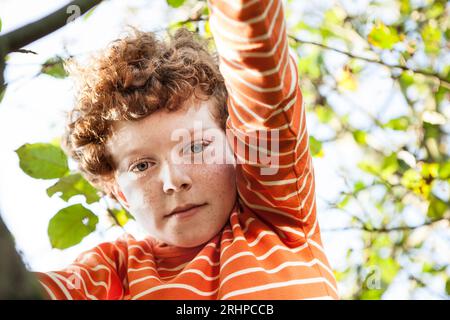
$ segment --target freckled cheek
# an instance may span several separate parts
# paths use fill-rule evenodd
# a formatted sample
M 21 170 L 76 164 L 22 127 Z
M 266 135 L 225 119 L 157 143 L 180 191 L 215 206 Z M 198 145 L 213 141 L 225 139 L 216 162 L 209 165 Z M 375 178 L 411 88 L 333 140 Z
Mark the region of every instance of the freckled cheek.
M 208 164 L 197 167 L 199 168 L 194 172 L 195 178 L 194 182 L 199 183 L 199 190 L 204 190 L 209 193 L 212 192 L 221 192 L 232 189 L 235 189 L 235 170 L 233 166 L 228 164 Z
M 156 191 L 156 186 L 150 182 L 144 179 L 137 179 L 125 185 L 122 190 L 127 200 L 131 210 L 135 211 L 136 215 L 137 214 L 142 211 L 148 212 L 149 209 L 158 204 L 158 195 Z

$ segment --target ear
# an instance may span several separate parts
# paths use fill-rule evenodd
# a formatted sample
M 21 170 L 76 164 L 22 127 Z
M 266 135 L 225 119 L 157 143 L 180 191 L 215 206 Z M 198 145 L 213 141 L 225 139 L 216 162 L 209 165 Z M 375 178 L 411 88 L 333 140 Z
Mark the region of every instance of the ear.
M 127 200 L 120 188 L 115 182 L 112 182 L 108 187 L 111 192 L 119 202 L 122 206 L 128 210 L 129 209 L 129 205 Z

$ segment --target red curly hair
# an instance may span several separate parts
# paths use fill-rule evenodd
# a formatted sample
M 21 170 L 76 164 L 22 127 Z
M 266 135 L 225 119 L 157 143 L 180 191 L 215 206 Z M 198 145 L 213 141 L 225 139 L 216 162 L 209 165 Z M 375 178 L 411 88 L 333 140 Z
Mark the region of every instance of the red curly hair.
M 91 58 L 88 64 L 82 66 L 72 58 L 64 64 L 70 76 L 76 81 L 76 106 L 68 113 L 66 129 L 62 138 L 62 147 L 69 157 L 75 160 L 83 176 L 94 186 L 114 199 L 114 195 L 105 188 L 105 184 L 113 177 L 114 165 L 106 151 L 106 143 L 112 132 L 112 124 L 117 121 L 136 121 L 144 118 L 161 109 L 171 112 L 178 110 L 183 106 L 183 102 L 193 97 L 200 100 L 208 100 L 213 97 L 216 112 L 213 117 L 224 131 L 228 114 L 226 106 L 227 93 L 223 78 L 219 70 L 217 54 L 208 51 L 208 42 L 185 28 L 180 28 L 166 41 L 158 40 L 154 33 L 140 31 L 133 28 L 132 33 L 123 38 L 113 41 L 107 48 Z

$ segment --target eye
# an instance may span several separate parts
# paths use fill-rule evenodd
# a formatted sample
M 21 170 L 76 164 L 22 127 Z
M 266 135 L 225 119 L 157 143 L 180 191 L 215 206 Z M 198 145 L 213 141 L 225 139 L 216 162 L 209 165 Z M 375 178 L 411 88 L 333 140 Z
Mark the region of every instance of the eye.
M 194 143 L 190 145 L 189 150 L 190 152 L 195 153 L 199 153 L 203 151 L 205 147 L 209 145 L 209 142 L 203 141 L 199 143 Z
M 131 171 L 136 172 L 142 172 L 146 171 L 149 167 L 149 162 L 147 161 L 143 161 L 138 163 L 131 168 Z

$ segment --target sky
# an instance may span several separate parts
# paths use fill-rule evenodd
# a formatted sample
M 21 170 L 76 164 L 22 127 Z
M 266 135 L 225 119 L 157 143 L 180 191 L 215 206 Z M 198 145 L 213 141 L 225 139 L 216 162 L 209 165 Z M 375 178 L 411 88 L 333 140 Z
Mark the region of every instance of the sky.
M 110 0 L 99 6 L 88 19 L 79 19 L 50 35 L 26 47 L 38 53 L 37 55 L 15 53 L 10 55 L 5 75 L 9 86 L 0 107 L 0 206 L 3 219 L 15 238 L 17 246 L 30 270 L 37 271 L 57 270 L 68 265 L 82 252 L 104 241 L 112 241 L 124 232 L 120 227 L 111 227 L 102 207 L 103 202 L 89 207 L 101 217 L 97 231 L 84 238 L 80 244 L 65 250 L 52 249 L 47 234 L 48 220 L 59 210 L 68 205 L 56 195 L 49 199 L 45 191 L 55 180 L 37 180 L 26 175 L 19 167 L 18 157 L 14 151 L 25 143 L 48 142 L 61 134 L 64 128 L 65 114 L 73 105 L 72 84 L 69 79 L 59 80 L 46 75 L 36 76 L 42 63 L 50 57 L 68 52 L 81 57 L 105 46 L 112 40 L 123 34 L 125 24 L 130 24 L 148 31 L 159 30 L 169 22 L 185 19 L 182 11 L 169 9 L 165 0 L 143 1 L 138 0 L 128 1 Z M 324 200 L 334 201 L 345 184 L 339 173 L 343 167 L 351 171 L 364 156 L 349 137 L 337 143 L 325 145 L 325 157 L 313 159 L 316 178 L 316 190 L 320 225 L 322 229 L 345 227 L 350 224 L 349 218 L 332 210 L 326 210 Z M 369 68 L 371 80 L 361 82 L 358 90 L 344 100 L 340 96 L 329 93 L 337 106 L 336 112 L 344 113 L 352 110 L 351 121 L 365 127 L 368 119 L 354 105 L 358 105 L 366 110 L 374 110 L 388 98 L 396 108 L 389 109 L 384 115 L 389 118 L 397 113 L 401 114 L 403 102 L 389 83 L 384 80 L 383 70 L 379 68 Z M 4 0 L 0 2 L 0 16 L 2 20 L 2 34 L 38 18 L 58 8 L 68 2 L 59 0 L 22 1 Z M 345 257 L 348 249 L 360 250 L 362 246 L 359 231 L 323 232 L 322 237 L 326 253 L 333 268 L 339 269 L 345 266 Z M 312 117 L 307 117 L 307 124 L 309 131 L 319 138 L 326 138 L 329 133 Z M 407 288 L 400 283 L 385 294 L 387 298 L 408 298 Z M 371 138 L 381 145 L 395 144 L 405 138 L 381 135 Z M 145 235 L 133 221 L 124 226 L 125 231 L 139 237 Z M 423 223 L 423 217 L 412 209 L 409 218 L 411 225 Z M 343 56 L 328 52 L 330 65 L 340 66 Z M 69 199 L 69 205 L 82 202 L 84 197 L 78 196 Z M 326 7 L 333 1 L 320 0 Z M 431 297 L 425 291 L 422 297 Z M 338 289 L 345 292 L 345 285 Z M 344 1 L 351 5 L 352 1 Z

